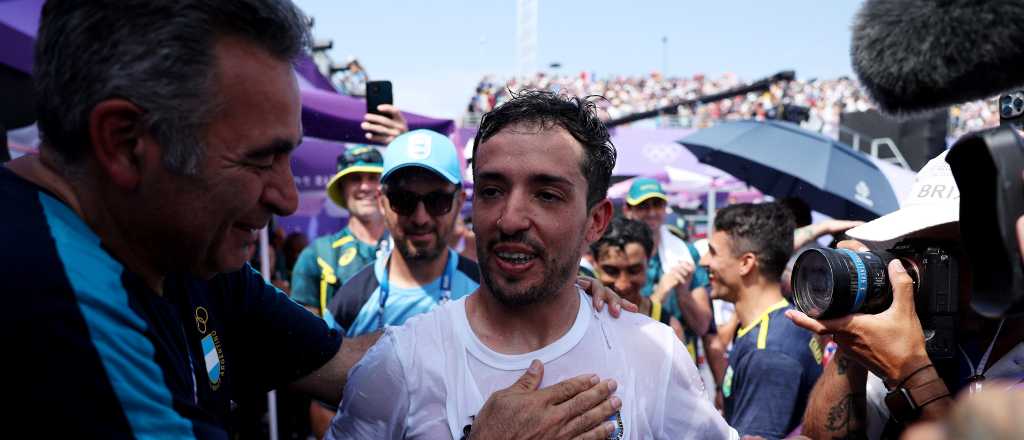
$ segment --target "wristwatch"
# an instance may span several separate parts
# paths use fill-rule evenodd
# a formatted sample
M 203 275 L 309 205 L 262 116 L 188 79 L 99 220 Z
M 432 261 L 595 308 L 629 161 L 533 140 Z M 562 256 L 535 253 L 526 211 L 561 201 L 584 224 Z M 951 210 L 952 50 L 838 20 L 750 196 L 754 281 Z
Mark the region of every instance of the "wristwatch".
M 937 377 L 929 381 L 911 388 L 905 388 L 901 384 L 888 391 L 884 400 L 891 417 L 900 424 L 915 420 L 920 416 L 922 407 L 941 398 L 949 396 L 949 393 L 942 379 Z

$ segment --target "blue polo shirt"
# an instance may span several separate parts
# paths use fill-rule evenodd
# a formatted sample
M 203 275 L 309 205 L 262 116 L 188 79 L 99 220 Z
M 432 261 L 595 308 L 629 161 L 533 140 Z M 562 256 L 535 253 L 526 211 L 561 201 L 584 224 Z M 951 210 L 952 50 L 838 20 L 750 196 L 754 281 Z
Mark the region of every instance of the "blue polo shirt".
M 812 333 L 797 326 L 784 316 L 785 311 L 792 308 L 785 299 L 766 310 L 756 321 L 738 330 L 729 355 L 729 365 L 723 381 L 723 394 L 725 398 L 725 414 L 727 422 L 742 435 L 756 435 L 768 439 L 783 438 L 800 424 L 810 392 L 821 373 L 822 351 Z
M 345 331 L 351 337 L 373 332 L 381 328 L 380 315 L 382 294 L 381 283 L 389 257 L 378 259 L 372 266 L 368 266 L 353 277 L 336 292 L 329 307 L 330 315 L 327 320 Z M 384 325 L 400 325 L 413 316 L 428 312 L 440 303 L 443 297 L 442 286 L 444 274 L 428 284 L 413 288 L 400 288 L 389 283 L 388 293 L 384 306 Z M 450 301 L 469 295 L 479 287 L 479 267 L 476 263 L 460 255 L 452 249 L 448 249 L 447 270 L 451 269 Z
M 0 234 L 0 275 L 6 292 L 3 323 L 14 372 L 5 398 L 14 404 L 7 411 L 7 430 L 59 438 L 228 438 L 235 408 L 264 400 L 266 391 L 293 382 L 325 364 L 337 352 L 343 337 L 261 278 L 250 266 L 206 280 L 184 275 L 167 275 L 162 295 L 157 294 L 106 250 L 102 241 L 79 216 L 55 196 L 0 166 L 0 210 L 6 219 Z

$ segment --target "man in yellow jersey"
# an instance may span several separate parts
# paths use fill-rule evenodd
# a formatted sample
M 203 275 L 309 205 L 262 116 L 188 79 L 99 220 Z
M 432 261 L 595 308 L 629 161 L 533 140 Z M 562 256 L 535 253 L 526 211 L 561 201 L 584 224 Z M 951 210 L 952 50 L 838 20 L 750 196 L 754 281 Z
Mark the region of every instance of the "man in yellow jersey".
M 730 205 L 716 214 L 714 232 L 709 241 L 709 251 L 701 258 L 701 265 L 708 267 L 713 298 L 734 302 L 739 324 L 729 355 L 729 365 L 722 384 L 726 421 L 743 435 L 754 435 L 766 438 L 782 438 L 795 429 L 801 421 L 810 391 L 821 373 L 821 349 L 812 333 L 793 324 L 783 313 L 791 307 L 782 295 L 780 278 L 793 247 L 793 220 L 787 209 L 777 203 Z

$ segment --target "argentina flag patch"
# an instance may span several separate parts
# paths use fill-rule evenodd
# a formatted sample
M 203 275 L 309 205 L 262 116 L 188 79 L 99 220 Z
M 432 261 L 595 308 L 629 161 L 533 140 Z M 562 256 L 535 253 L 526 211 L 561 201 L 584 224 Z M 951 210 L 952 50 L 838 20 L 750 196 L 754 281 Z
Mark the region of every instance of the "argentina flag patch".
M 202 345 L 204 362 L 211 387 L 215 390 L 219 387 L 221 379 L 223 367 L 219 341 L 215 331 L 202 339 Z

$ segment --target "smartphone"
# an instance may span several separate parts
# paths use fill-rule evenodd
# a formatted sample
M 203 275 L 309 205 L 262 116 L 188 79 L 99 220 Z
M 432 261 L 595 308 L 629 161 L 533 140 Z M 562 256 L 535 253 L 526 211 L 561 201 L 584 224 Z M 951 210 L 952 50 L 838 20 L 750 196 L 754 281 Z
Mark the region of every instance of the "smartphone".
M 390 81 L 384 80 L 379 81 L 368 81 L 366 84 L 366 93 L 367 113 L 380 114 L 382 113 L 376 109 L 380 104 L 393 104 L 392 85 Z

